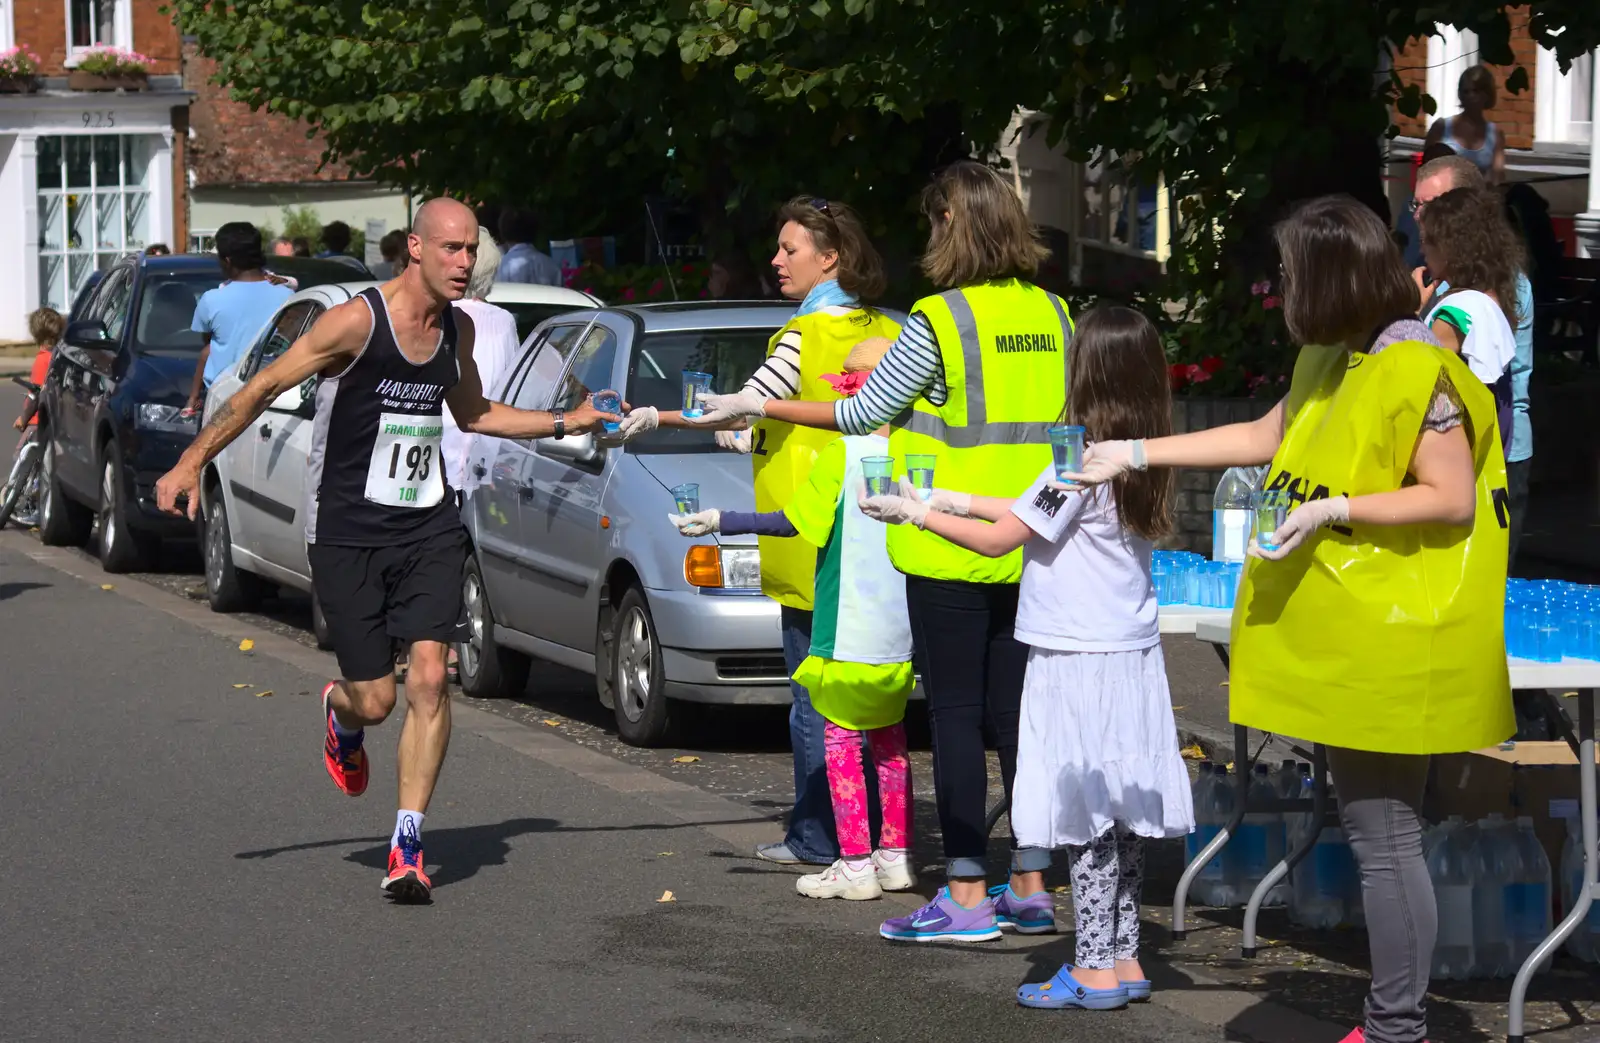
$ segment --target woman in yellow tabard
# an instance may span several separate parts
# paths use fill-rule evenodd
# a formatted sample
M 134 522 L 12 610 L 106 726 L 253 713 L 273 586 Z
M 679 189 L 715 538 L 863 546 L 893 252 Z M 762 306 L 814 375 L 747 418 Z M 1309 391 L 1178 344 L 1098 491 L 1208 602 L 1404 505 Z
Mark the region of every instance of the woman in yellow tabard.
M 1234 722 L 1327 745 L 1342 819 L 1359 863 L 1374 974 L 1364 1022 L 1345 1043 L 1418 1043 L 1426 1034 L 1424 1000 L 1439 920 L 1421 849 L 1421 805 L 1430 755 L 1498 744 L 1515 731 L 1502 629 L 1507 545 L 1505 470 L 1492 395 L 1456 355 L 1440 347 L 1415 316 L 1415 291 L 1384 225 L 1367 207 L 1337 195 L 1309 202 L 1277 227 L 1286 322 L 1301 348 L 1287 398 L 1262 420 L 1157 440 L 1098 444 L 1088 455 L 1084 478 L 1101 482 L 1134 467 L 1218 467 L 1271 463 L 1265 487 L 1287 491 L 1293 509 L 1263 549 L 1255 540 L 1233 617 L 1230 698 Z
M 895 339 L 899 323 L 866 305 L 884 292 L 882 263 L 854 210 L 837 201 L 801 196 L 782 206 L 778 216 L 778 248 L 771 261 L 782 294 L 801 303 L 794 316 L 771 340 L 767 360 L 745 384 L 742 392 L 770 399 L 834 402 L 844 399 L 822 376 L 841 374 L 846 358 L 858 343 L 869 338 Z M 826 774 L 825 721 L 811 705 L 806 688 L 791 681 L 794 702 L 790 717 L 796 796 L 785 840 L 757 848 L 759 857 L 779 863 L 830 865 L 840 856 Z M 808 477 L 817 454 L 840 433 L 806 428 L 763 418 L 748 429 L 718 431 L 719 445 L 752 455 L 757 512 L 781 511 Z M 816 549 L 802 540 L 760 537 L 762 591 L 780 603 L 785 661 L 790 677 L 809 653 Z M 659 423 L 669 426 L 706 426 L 685 421 L 679 413 L 660 413 Z

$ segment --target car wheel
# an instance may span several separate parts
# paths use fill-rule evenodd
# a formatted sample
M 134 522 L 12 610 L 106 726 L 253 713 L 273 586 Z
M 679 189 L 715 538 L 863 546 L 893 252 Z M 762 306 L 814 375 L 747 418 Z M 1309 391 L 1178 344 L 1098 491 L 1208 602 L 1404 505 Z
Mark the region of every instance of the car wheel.
M 329 626 L 319 598 L 313 588 L 311 604 L 312 631 L 317 649 L 327 651 L 333 648 L 333 640 Z
M 228 520 L 225 499 L 219 486 L 212 486 L 205 511 L 203 546 L 206 585 L 209 604 L 214 612 L 229 613 L 253 610 L 261 601 L 262 585 L 254 574 L 236 567 L 232 559 L 231 531 Z
M 460 685 L 465 695 L 481 698 L 509 698 L 521 695 L 528 683 L 531 661 L 528 656 L 499 645 L 494 638 L 494 619 L 477 559 L 475 555 L 469 557 L 463 576 L 463 607 L 466 620 L 466 638 L 456 644 Z
M 44 434 L 45 451 L 41 464 L 39 527 L 41 542 L 48 546 L 63 546 L 82 547 L 89 541 L 94 518 L 92 510 L 70 499 L 62 490 L 55 471 L 56 449 L 50 435 Z
M 119 450 L 113 442 L 105 447 L 98 524 L 98 556 L 104 570 L 110 573 L 124 573 L 143 570 L 154 557 L 160 541 L 133 529 L 128 523 L 122 485 L 118 475 Z
M 636 585 L 625 593 L 614 615 L 611 652 L 615 717 L 620 737 L 631 745 L 649 747 L 664 745 L 671 737 L 674 716 L 670 700 L 666 697 L 662 654 L 653 621 L 644 592 Z

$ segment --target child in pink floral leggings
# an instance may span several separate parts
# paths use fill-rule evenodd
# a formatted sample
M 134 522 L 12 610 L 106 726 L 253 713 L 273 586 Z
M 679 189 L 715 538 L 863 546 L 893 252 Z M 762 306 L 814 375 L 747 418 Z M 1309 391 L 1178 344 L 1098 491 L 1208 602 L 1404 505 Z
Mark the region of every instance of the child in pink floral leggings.
M 888 456 L 888 437 L 881 431 L 868 436 L 846 436 L 827 444 L 819 453 L 807 481 L 782 511 L 754 514 L 710 510 L 671 518 L 684 535 L 693 537 L 718 532 L 802 538 L 818 548 L 810 653 L 793 674 L 825 721 L 826 768 L 842 857 L 819 873 L 799 877 L 796 890 L 808 897 L 862 900 L 880 897 L 884 890 L 909 890 L 917 882 L 910 861 L 911 776 L 903 721 L 907 699 L 915 684 L 903 575 L 893 568 L 887 553 L 887 526 L 864 515 L 858 505 L 864 482 L 863 459 Z M 870 834 L 863 755 L 869 749 L 875 767 L 882 814 L 882 829 L 875 845 Z M 845 362 L 846 373 L 869 371 L 889 345 L 876 339 L 857 346 Z M 824 378 L 846 395 L 860 383 L 834 374 Z

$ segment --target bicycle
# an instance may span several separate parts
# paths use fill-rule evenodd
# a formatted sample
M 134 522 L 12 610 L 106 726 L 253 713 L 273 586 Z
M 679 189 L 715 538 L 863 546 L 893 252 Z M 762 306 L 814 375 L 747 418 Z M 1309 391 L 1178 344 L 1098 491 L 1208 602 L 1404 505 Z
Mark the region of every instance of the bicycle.
M 13 520 L 24 527 L 31 527 L 37 520 L 40 487 L 39 483 L 44 446 L 39 437 L 39 425 L 31 424 L 26 427 L 15 449 L 13 462 L 4 485 L 0 487 L 0 529 Z M 21 377 L 13 377 L 13 382 L 26 389 L 36 402 L 40 390 L 38 385 Z

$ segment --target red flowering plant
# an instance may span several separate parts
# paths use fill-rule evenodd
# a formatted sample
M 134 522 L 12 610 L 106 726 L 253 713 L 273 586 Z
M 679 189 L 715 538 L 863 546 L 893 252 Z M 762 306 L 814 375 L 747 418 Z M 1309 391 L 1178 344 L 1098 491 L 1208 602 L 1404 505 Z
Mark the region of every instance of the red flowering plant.
M 1160 329 L 1169 362 L 1169 377 L 1174 394 L 1208 398 L 1275 397 L 1283 395 L 1297 353 L 1284 323 L 1281 298 L 1270 281 L 1261 280 L 1236 286 L 1236 280 L 1221 279 L 1214 295 L 1193 306 L 1158 297 L 1136 302 Z
M 708 297 L 709 265 L 702 262 L 673 261 L 666 264 L 642 265 L 620 265 L 609 269 L 589 261 L 575 268 L 563 264 L 563 278 L 567 286 L 595 296 L 607 303 L 627 304 L 680 300 L 694 300 Z

